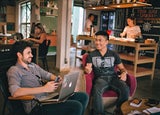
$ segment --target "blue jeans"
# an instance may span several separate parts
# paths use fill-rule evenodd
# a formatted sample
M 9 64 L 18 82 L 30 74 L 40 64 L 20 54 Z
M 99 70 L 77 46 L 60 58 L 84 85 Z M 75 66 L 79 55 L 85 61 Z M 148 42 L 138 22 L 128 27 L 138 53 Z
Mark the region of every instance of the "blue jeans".
M 119 80 L 117 76 L 111 77 L 113 76 L 106 76 L 102 77 L 99 77 L 95 80 L 92 92 L 93 98 L 93 109 L 94 115 L 96 115 L 100 114 L 104 115 L 104 108 L 102 100 L 102 96 L 103 92 L 108 91 L 106 90 L 111 89 L 118 93 L 118 98 L 116 104 L 117 107 L 120 107 L 123 102 L 127 100 L 128 100 L 129 94 L 129 88 L 124 81 L 120 80 Z
M 41 108 L 44 114 L 45 115 L 84 115 L 85 110 L 87 106 L 88 102 L 89 98 L 88 100 L 88 95 L 86 93 L 80 92 L 75 92 L 75 94 L 73 96 L 69 97 L 67 101 L 59 103 L 50 104 L 42 105 L 42 107 Z

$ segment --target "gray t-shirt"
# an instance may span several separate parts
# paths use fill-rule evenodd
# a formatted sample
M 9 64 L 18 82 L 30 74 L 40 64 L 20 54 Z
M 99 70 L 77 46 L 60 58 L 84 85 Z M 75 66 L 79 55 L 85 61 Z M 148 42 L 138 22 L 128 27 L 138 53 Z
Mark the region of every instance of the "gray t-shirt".
M 15 91 L 19 88 L 23 87 L 24 89 L 24 87 L 29 88 L 38 87 L 42 86 L 42 84 L 40 80 L 40 79 L 44 79 L 49 81 L 51 77 L 52 74 L 44 70 L 37 65 L 33 63 L 29 64 L 28 67 L 29 65 L 29 70 L 28 70 L 19 64 L 17 63 L 16 65 L 11 67 L 8 71 L 7 74 L 8 78 L 9 90 L 11 94 L 12 95 L 13 95 Z M 34 101 L 23 101 L 24 108 L 26 112 L 27 113 L 31 112 L 32 108 L 36 105 L 36 102 Z M 40 97 L 45 96 L 48 94 L 46 93 L 43 93 L 35 95 L 36 98 L 42 98 Z
M 122 63 L 122 62 L 119 56 L 115 52 L 108 49 L 104 56 L 102 56 L 98 50 L 92 51 L 94 52 L 89 53 L 89 55 L 87 59 L 87 63 L 92 63 L 93 71 L 95 75 L 95 77 L 108 76 L 112 76 L 116 74 L 114 68 L 117 65 L 121 63 Z

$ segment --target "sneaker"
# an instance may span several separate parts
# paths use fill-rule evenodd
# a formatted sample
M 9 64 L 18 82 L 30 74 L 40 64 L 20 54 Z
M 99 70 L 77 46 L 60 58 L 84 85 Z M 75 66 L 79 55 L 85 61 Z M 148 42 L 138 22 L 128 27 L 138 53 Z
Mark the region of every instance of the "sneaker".
M 120 108 L 116 108 L 114 111 L 113 115 L 123 115 L 123 114 Z
M 134 56 L 134 53 L 130 52 L 129 53 L 130 56 Z

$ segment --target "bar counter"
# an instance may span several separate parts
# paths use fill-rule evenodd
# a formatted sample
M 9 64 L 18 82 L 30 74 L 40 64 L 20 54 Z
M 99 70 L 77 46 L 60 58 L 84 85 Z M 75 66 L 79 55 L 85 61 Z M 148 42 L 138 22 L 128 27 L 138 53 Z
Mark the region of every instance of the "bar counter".
M 116 50 L 119 54 L 119 55 L 122 60 L 126 60 L 131 62 L 134 64 L 128 65 L 130 64 L 125 64 L 124 62 L 124 64 L 128 71 L 128 73 L 134 75 L 135 77 L 139 77 L 144 76 L 151 75 L 151 79 L 153 79 L 155 67 L 156 57 L 158 44 L 154 42 L 152 43 L 135 43 L 133 39 L 129 39 L 123 38 L 122 39 L 117 37 L 118 38 L 110 38 L 109 43 L 110 44 L 116 45 L 117 47 L 122 46 L 126 46 L 135 48 L 135 53 L 134 55 L 130 55 L 123 52 L 120 53 Z M 94 37 L 90 37 L 85 35 L 79 35 L 78 37 L 77 35 L 77 40 L 89 40 L 93 41 L 94 39 Z M 153 56 L 144 56 L 146 55 L 142 56 L 138 54 L 141 54 L 138 52 L 143 51 L 147 51 L 145 50 L 149 51 L 153 51 L 154 52 Z M 146 68 L 141 66 L 141 65 L 146 64 L 147 64 L 149 63 L 153 66 L 150 68 Z M 79 46 L 76 46 L 76 48 L 79 48 Z

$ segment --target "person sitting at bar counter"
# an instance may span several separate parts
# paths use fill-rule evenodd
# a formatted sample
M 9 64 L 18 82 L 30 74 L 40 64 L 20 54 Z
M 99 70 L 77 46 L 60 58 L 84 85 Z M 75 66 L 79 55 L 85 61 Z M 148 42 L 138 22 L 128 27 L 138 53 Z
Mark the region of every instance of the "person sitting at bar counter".
M 137 38 L 141 38 L 142 37 L 141 32 L 141 30 L 139 26 L 137 25 L 136 24 L 135 18 L 132 16 L 127 18 L 127 22 L 128 26 L 125 27 L 122 33 L 120 33 L 120 36 L 123 38 L 125 35 L 127 39 L 128 37 L 130 40 L 130 38 L 134 39 Z M 128 53 L 130 54 L 128 55 L 134 55 L 134 48 L 129 47 L 125 47 L 125 49 L 127 52 Z
M 47 33 L 46 33 L 44 28 L 42 24 L 40 23 L 35 23 L 37 24 L 33 23 L 32 22 L 32 26 L 30 36 L 32 38 L 28 38 L 25 40 L 33 42 L 35 44 L 39 44 L 38 56 L 41 57 L 45 57 L 45 55 L 47 55 L 45 52 L 47 51 L 48 54 L 48 50 L 47 48 L 49 47 L 47 46 L 50 45 L 49 39 L 47 39 L 47 35 L 48 37 Z M 45 68 L 45 65 L 47 66 L 49 66 L 44 63 L 46 62 L 44 60 L 46 59 L 42 58 L 42 60 L 44 68 Z
M 44 29 L 42 24 L 40 23 L 34 24 L 33 22 L 34 27 L 33 25 L 31 29 L 32 31 L 31 35 L 30 33 L 30 38 L 25 39 L 27 40 L 32 41 L 35 43 L 42 44 L 46 39 L 47 41 L 47 35 Z
M 106 91 L 111 88 L 119 94 L 116 105 L 117 105 L 117 109 L 114 111 L 119 113 L 121 104 L 128 99 L 129 93 L 129 88 L 124 81 L 126 81 L 127 70 L 125 68 L 118 54 L 111 50 L 110 50 L 106 47 L 108 44 L 109 36 L 106 32 L 102 31 L 98 31 L 95 35 L 96 36 L 95 41 L 96 50 L 95 50 L 88 55 L 87 59 L 87 63 L 85 67 L 85 71 L 86 73 L 90 73 L 93 70 L 95 77 L 93 81 L 93 87 L 92 91 L 93 99 L 93 115 L 105 115 L 104 107 L 102 101 L 102 95 L 104 91 Z M 118 76 L 115 70 L 114 71 L 115 65 L 120 70 L 121 74 Z
M 56 76 L 51 73 L 44 70 L 39 66 L 31 62 L 33 56 L 32 54 L 31 47 L 31 43 L 23 40 L 21 41 L 17 41 L 13 46 L 13 51 L 15 56 L 16 54 L 17 58 L 17 62 L 14 66 L 10 67 L 7 73 L 8 78 L 9 90 L 11 94 L 11 96 L 16 97 L 28 95 L 33 95 L 37 98 L 41 98 L 42 97 L 47 96 L 47 94 L 51 92 L 55 92 L 56 90 L 62 82 L 62 78 L 60 76 L 60 80 L 58 83 L 54 82 Z M 88 96 L 86 93 L 80 92 L 76 92 L 64 102 L 60 103 L 54 103 L 43 105 L 41 108 L 45 111 L 45 115 L 84 115 L 84 112 L 88 103 Z M 30 100 L 32 101 L 23 101 L 24 108 L 27 114 L 28 113 L 33 113 L 38 115 L 37 110 L 36 112 L 38 106 L 36 101 Z M 47 80 L 48 82 L 44 85 L 42 85 L 41 78 Z

